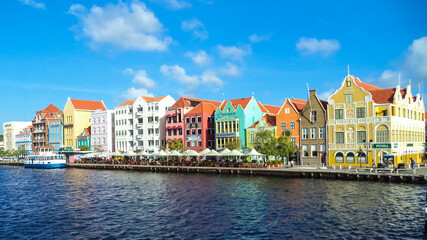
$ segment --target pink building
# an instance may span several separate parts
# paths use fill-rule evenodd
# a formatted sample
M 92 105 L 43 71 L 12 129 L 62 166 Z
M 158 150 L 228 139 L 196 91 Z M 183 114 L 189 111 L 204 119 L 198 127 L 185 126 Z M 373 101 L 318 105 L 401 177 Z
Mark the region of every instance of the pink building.
M 177 139 L 185 144 L 184 119 L 184 115 L 195 107 L 202 102 L 211 103 L 217 105 L 221 102 L 193 98 L 181 97 L 166 111 L 166 141 Z

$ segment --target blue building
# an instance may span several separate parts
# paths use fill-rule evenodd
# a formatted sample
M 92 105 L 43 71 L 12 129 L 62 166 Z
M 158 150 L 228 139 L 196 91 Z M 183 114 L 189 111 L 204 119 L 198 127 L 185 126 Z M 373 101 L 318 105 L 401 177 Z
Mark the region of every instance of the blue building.
M 59 122 L 54 122 L 49 125 L 49 145 L 53 147 L 54 147 L 54 151 L 58 151 L 61 147 L 63 142 L 63 127 L 61 123 Z
M 16 141 L 16 145 L 17 149 L 14 150 L 24 150 L 28 153 L 26 154 L 31 154 L 32 150 L 32 136 L 33 128 L 31 125 L 21 130 L 21 132 L 15 136 Z

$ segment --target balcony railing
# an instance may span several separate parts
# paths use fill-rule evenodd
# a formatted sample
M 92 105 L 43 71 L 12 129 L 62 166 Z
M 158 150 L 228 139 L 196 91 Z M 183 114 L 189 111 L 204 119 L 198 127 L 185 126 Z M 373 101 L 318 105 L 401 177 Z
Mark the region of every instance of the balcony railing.
M 145 125 L 142 123 L 137 123 L 136 126 L 137 128 L 141 128 Z
M 137 139 L 143 139 L 143 134 L 138 134 L 137 137 Z
M 142 117 L 143 113 L 142 111 L 137 111 L 136 114 L 137 117 Z

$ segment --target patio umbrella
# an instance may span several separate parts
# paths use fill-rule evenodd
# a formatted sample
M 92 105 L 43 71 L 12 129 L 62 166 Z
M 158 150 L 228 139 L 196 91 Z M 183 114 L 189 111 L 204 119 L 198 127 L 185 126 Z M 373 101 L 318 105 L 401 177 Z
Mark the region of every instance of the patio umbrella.
M 224 149 L 219 153 L 224 156 L 230 156 L 228 155 L 231 151 L 227 148 Z
M 136 156 L 137 154 L 133 151 L 132 150 L 124 154 L 126 156 Z
M 200 154 L 193 150 L 189 149 L 183 152 L 185 153 L 181 154 L 184 156 L 200 156 Z
M 150 155 L 154 156 L 158 156 L 163 157 L 161 156 L 165 156 L 169 155 L 162 150 L 158 151 L 160 152 L 155 152 Z
M 170 156 L 182 156 L 183 154 L 175 150 L 170 151 L 167 155 Z
M 144 150 L 138 153 L 136 154 L 139 156 L 149 156 L 150 154 Z
M 218 157 L 216 156 L 221 156 L 217 151 L 213 150 L 212 150 L 211 151 L 205 154 L 205 156 L 213 156 Z
M 250 156 L 262 156 L 265 154 L 262 154 L 256 151 L 256 149 L 251 149 L 251 151 L 245 155 Z
M 112 153 L 111 156 L 116 157 L 121 157 L 124 155 L 122 154 L 121 153 L 116 151 L 117 152 Z
M 244 154 L 237 150 L 233 150 L 228 154 L 226 155 L 230 156 L 244 156 Z
M 199 155 L 204 156 L 211 151 L 209 148 L 207 148 L 205 149 L 199 153 Z

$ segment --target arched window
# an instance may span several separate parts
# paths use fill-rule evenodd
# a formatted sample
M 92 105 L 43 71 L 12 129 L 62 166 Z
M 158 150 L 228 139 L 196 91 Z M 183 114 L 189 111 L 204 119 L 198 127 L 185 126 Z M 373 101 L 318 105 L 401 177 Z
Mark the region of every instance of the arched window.
M 354 153 L 350 152 L 348 154 L 347 152 L 346 161 L 348 163 L 355 163 Z
M 335 158 L 335 162 L 338 163 L 343 163 L 344 161 L 344 157 L 343 153 L 340 152 L 336 154 Z
M 366 162 L 366 154 L 364 153 L 359 153 L 358 156 L 358 163 L 363 164 L 367 163 Z

